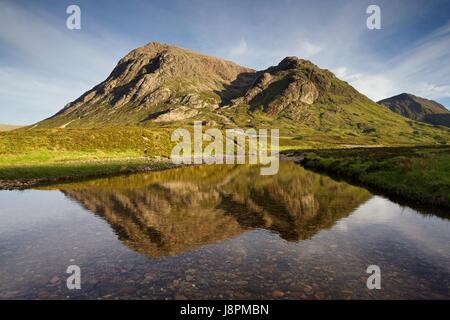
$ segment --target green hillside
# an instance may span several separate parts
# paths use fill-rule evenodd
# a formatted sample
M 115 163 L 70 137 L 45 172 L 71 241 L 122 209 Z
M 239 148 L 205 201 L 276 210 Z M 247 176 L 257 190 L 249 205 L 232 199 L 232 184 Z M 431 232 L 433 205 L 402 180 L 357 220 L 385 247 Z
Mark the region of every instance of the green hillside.
M 115 158 L 154 156 L 158 155 L 165 156 L 170 155 L 169 131 L 162 129 L 158 130 L 152 130 L 136 127 L 124 127 L 119 128 L 75 129 L 23 129 L 0 133 L 0 165 L 14 165 L 35 163 L 60 162 L 79 160 L 95 160 Z
M 316 151 L 306 154 L 302 164 L 309 168 L 336 174 L 340 177 L 349 178 L 389 195 L 403 198 L 413 203 L 425 203 L 437 206 L 450 207 L 450 147 L 446 146 L 439 147 L 397 148 L 387 148 L 348 150 L 328 150 Z

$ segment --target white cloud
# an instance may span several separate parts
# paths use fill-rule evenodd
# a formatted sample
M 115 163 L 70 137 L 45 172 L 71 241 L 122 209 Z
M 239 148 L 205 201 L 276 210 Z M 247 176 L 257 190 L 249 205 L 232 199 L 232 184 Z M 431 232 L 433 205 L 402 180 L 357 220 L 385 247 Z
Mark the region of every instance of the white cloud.
M 425 82 L 420 82 L 414 90 L 415 93 L 420 96 L 425 96 L 432 99 L 444 97 L 450 97 L 450 85 L 437 85 Z
M 348 71 L 347 67 L 339 67 L 332 70 L 338 78 L 343 79 L 345 80 L 348 75 Z
M 414 43 L 401 54 L 384 63 L 384 67 L 376 73 L 390 79 L 390 84 L 395 94 L 406 92 L 433 99 L 439 98 L 450 97 L 450 66 L 450 23 L 437 29 L 429 35 Z
M 41 15 L 36 15 L 27 11 L 23 8 L 9 3 L 1 4 L 0 17 L 1 24 L 0 33 L 0 40 L 6 44 L 9 49 L 13 48 L 17 56 L 28 66 L 37 66 L 41 69 L 46 69 L 49 73 L 66 76 L 89 82 L 100 73 L 105 74 L 109 73 L 111 66 L 117 62 L 117 54 L 112 49 L 121 47 L 124 41 L 115 37 L 107 37 L 97 38 L 82 30 L 73 31 L 66 28 L 65 24 L 52 24 L 52 18 Z
M 360 74 L 351 76 L 348 81 L 359 91 L 363 93 L 375 101 L 397 94 L 394 84 L 393 80 L 386 77 L 382 75 L 373 75 Z
M 375 101 L 395 95 L 404 92 L 415 94 L 427 98 L 434 99 L 450 97 L 450 56 L 450 23 L 437 29 L 429 35 L 411 44 L 410 47 L 405 49 L 403 53 L 385 61 L 376 56 L 369 57 L 373 66 L 368 65 L 353 69 L 351 65 L 337 67 L 332 69 L 338 77 L 347 81 L 357 89 Z
M 248 46 L 246 41 L 244 40 L 246 39 L 241 39 L 237 44 L 230 49 L 230 55 L 234 57 L 239 56 L 241 56 L 247 53 L 248 51 Z
M 359 91 L 375 101 L 381 100 L 382 99 L 396 94 L 396 89 L 394 84 L 392 80 L 385 76 L 378 74 L 350 73 L 347 67 L 339 67 L 333 70 L 333 71 L 337 77 L 348 82 Z
M 0 110 L 1 122 L 17 124 L 30 124 L 45 117 L 48 117 L 60 109 L 68 102 L 73 100 L 88 88 L 86 84 L 80 82 L 42 76 L 41 75 L 14 68 L 0 68 L 0 103 L 2 107 Z

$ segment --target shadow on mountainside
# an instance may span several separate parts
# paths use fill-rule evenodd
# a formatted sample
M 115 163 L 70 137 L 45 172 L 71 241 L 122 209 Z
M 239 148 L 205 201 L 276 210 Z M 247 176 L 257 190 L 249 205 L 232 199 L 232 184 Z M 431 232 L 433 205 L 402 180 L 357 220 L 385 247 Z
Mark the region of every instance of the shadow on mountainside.
M 221 107 L 228 105 L 234 99 L 244 96 L 249 87 L 252 85 L 259 75 L 259 72 L 245 72 L 238 74 L 235 80 L 234 80 L 229 84 L 224 86 L 222 90 L 213 91 L 221 97 L 221 101 L 219 105 Z

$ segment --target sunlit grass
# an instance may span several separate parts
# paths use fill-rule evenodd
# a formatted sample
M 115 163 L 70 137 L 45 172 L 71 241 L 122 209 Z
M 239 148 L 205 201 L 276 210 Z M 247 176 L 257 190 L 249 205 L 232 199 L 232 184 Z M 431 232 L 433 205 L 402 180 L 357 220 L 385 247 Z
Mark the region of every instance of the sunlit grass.
M 339 150 L 317 151 L 305 154 L 305 167 L 328 172 L 351 178 L 390 194 L 396 195 L 413 201 L 439 205 L 450 206 L 450 147 L 424 147 L 420 148 L 387 148 L 352 150 Z

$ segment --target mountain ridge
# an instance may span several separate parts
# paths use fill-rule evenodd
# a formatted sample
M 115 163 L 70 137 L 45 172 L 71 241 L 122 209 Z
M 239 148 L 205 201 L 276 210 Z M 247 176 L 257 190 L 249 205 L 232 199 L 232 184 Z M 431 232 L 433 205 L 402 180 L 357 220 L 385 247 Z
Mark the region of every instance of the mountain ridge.
M 190 125 L 194 121 L 203 121 L 207 126 L 226 127 L 276 127 L 295 144 L 292 139 L 300 140 L 315 136 L 325 140 L 357 144 L 410 143 L 424 144 L 448 141 L 448 132 L 410 121 L 371 100 L 344 81 L 337 78 L 331 71 L 320 68 L 310 61 L 296 57 L 286 57 L 276 65 L 260 71 L 241 66 L 233 62 L 201 54 L 191 50 L 154 42 L 130 51 L 120 60 L 109 76 L 102 82 L 67 105 L 55 115 L 36 124 L 32 128 L 88 128 L 130 126 L 159 127 Z
M 156 42 L 151 43 L 133 50 L 120 60 L 107 79 L 68 104 L 50 119 L 72 115 L 68 120 L 75 121 L 73 115 L 84 118 L 100 109 L 107 109 L 99 113 L 110 115 L 127 108 L 129 104 L 133 105 L 134 110 L 127 109 L 131 113 L 145 109 L 148 117 L 139 120 L 143 123 L 147 120 L 168 122 L 194 116 L 198 112 L 191 110 L 205 108 L 214 109 L 234 107 L 243 104 L 248 104 L 251 110 L 259 109 L 271 115 L 280 115 L 292 118 L 295 120 L 308 119 L 309 112 L 307 106 L 317 103 L 332 103 L 349 102 L 356 97 L 366 101 L 372 101 L 338 78 L 328 70 L 319 68 L 310 61 L 293 56 L 284 58 L 279 64 L 260 71 L 240 66 L 233 62 L 201 54 L 194 51 Z M 192 109 L 181 117 L 167 117 L 175 109 L 187 111 L 186 107 Z M 61 126 L 77 126 L 68 122 Z

